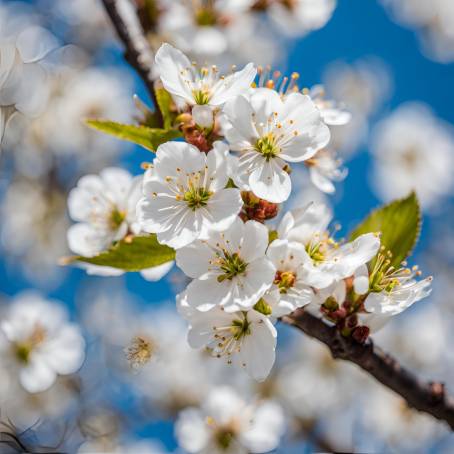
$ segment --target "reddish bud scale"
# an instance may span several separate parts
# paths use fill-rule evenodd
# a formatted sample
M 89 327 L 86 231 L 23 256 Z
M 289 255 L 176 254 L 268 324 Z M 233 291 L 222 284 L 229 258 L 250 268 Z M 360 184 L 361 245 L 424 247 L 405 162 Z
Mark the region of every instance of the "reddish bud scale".
M 269 202 L 256 196 L 251 192 L 243 191 L 242 196 L 244 204 L 242 212 L 240 214 L 242 221 L 253 220 L 263 223 L 267 220 L 274 218 L 278 213 L 279 205 L 275 203 Z
M 209 140 L 205 137 L 204 133 L 196 129 L 195 129 L 190 132 L 184 133 L 185 140 L 192 145 L 196 147 L 201 151 L 206 153 L 210 151 L 212 147 L 212 145 Z

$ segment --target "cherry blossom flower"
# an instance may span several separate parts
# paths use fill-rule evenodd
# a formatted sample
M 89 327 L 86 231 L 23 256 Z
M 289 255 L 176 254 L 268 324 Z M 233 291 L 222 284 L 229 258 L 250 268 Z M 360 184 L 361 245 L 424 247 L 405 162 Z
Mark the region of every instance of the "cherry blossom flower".
M 233 223 L 242 206 L 242 201 L 239 189 L 225 187 L 229 179 L 227 170 L 228 150 L 225 144 L 216 141 L 213 149 L 207 154 L 202 153 L 195 147 L 189 144 L 177 142 L 169 142 L 159 147 L 153 164 L 144 176 L 143 195 L 137 207 L 138 217 L 144 231 L 157 234 L 159 242 L 177 249 L 186 246 L 201 236 L 206 235 L 207 229 L 224 230 Z
M 39 295 L 30 293 L 18 297 L 1 318 L 0 325 L 0 350 L 2 354 L 1 362 L 7 367 L 17 371 L 19 383 L 29 392 L 34 393 L 44 391 L 52 386 L 58 375 L 66 375 L 76 372 L 83 364 L 85 343 L 78 327 L 74 324 L 68 322 L 68 316 L 65 309 L 59 304 L 42 299 Z
M 308 96 L 298 93 L 291 93 L 282 100 L 278 92 L 265 88 L 257 88 L 249 97 L 239 96 L 225 104 L 224 112 L 229 123 L 225 128 L 225 136 L 232 150 L 239 151 L 238 174 L 234 176 L 234 181 L 241 189 L 251 190 L 259 197 L 274 203 L 284 202 L 289 197 L 291 190 L 291 182 L 286 162 L 301 162 L 312 158 L 317 152 L 328 144 L 330 137 L 329 129 L 323 121 L 320 112 Z
M 285 1 L 279 0 L 270 3 L 269 14 L 272 19 L 283 33 L 290 36 L 300 36 L 308 33 L 308 32 L 322 28 L 330 19 L 336 7 L 336 0 L 299 0 Z
M 136 204 L 140 194 L 141 177 L 134 178 L 125 170 L 113 167 L 104 169 L 99 175 L 88 175 L 81 178 L 76 187 L 70 193 L 68 199 L 68 207 L 71 218 L 78 222 L 68 230 L 68 241 L 70 249 L 75 253 L 87 256 L 93 256 L 110 247 L 113 242 L 124 238 L 128 232 L 138 233 L 140 228 L 136 220 Z
M 268 244 L 268 231 L 265 226 L 255 221 L 243 222 L 237 217 L 229 229 L 223 232 L 210 231 L 206 239 L 196 241 L 190 245 L 177 251 L 176 260 L 177 264 L 185 274 L 193 279 L 187 288 L 187 300 L 190 305 L 202 311 L 208 310 L 217 305 L 222 306 L 229 312 L 252 308 L 256 303 L 272 285 L 275 273 L 275 269 L 272 263 L 265 255 Z
M 89 257 L 96 255 L 112 246 L 115 241 L 122 240 L 128 234 L 136 235 L 141 233 L 136 213 L 136 206 L 141 196 L 142 177 L 134 177 L 128 172 L 120 168 L 105 168 L 99 175 L 88 175 L 81 178 L 76 187 L 70 192 L 68 200 L 69 213 L 74 220 L 79 222 L 70 227 L 67 234 L 69 246 L 74 253 Z M 143 270 L 141 274 L 146 280 L 156 281 L 162 278 L 173 266 L 173 260 L 161 265 Z M 89 264 L 80 264 L 89 274 L 107 276 L 118 276 L 124 273 L 123 269 Z
M 323 192 L 330 194 L 335 193 L 335 187 L 333 182 L 338 182 L 344 180 L 348 173 L 347 169 L 341 167 L 342 165 L 342 160 L 337 158 L 336 153 L 330 148 L 329 148 L 318 151 L 314 157 L 306 161 L 306 165 L 309 167 L 310 177 L 311 181 L 317 188 Z
M 287 212 L 278 227 L 278 237 L 303 244 L 311 260 L 306 266 L 307 274 L 306 280 L 307 284 L 319 289 L 326 288 L 334 282 L 353 275 L 360 266 L 369 262 L 377 253 L 380 247 L 380 240 L 378 235 L 374 233 L 363 234 L 351 242 L 340 244 L 335 241 L 327 230 L 331 217 L 331 211 L 323 204 L 310 204 L 305 207 Z
M 222 107 L 229 99 L 246 92 L 250 87 L 256 75 L 256 69 L 251 62 L 241 70 L 226 76 L 221 76 L 216 67 L 204 68 L 197 69 L 181 51 L 164 42 L 156 54 L 156 66 L 162 82 L 166 90 L 176 97 L 191 106 L 199 105 L 208 106 L 213 109 Z
M 387 254 L 383 253 L 379 253 L 372 269 L 370 272 L 363 265 L 355 274 L 355 290 L 362 293 L 367 294 L 364 303 L 364 308 L 366 312 L 359 314 L 361 323 L 369 327 L 372 331 L 376 331 L 383 327 L 392 317 L 399 314 L 416 302 L 428 296 L 431 292 L 430 286 L 433 279 L 431 276 L 421 280 L 414 279 L 421 274 L 416 266 L 411 269 L 402 267 L 396 268 L 390 265 Z M 366 289 L 364 282 L 366 276 L 368 276 L 368 285 Z M 361 284 L 357 285 L 360 278 Z
M 446 197 L 450 195 L 453 187 L 452 175 L 454 171 L 454 135 L 451 127 L 435 116 L 428 106 L 418 103 L 408 103 L 401 106 L 377 126 L 373 134 L 372 149 L 374 160 L 372 179 L 373 187 L 378 195 L 386 201 L 407 195 L 411 190 L 415 190 L 424 209 L 436 208 Z
M 284 240 L 277 239 L 272 242 L 267 251 L 267 256 L 276 268 L 276 272 L 273 286 L 278 292 L 278 303 L 271 304 L 273 317 L 279 317 L 311 303 L 314 297 L 314 293 L 310 286 L 306 285 L 306 275 L 305 264 L 311 261 L 304 247 L 301 243 L 291 242 Z
M 330 126 L 341 126 L 347 124 L 351 120 L 352 116 L 350 112 L 344 109 L 342 105 L 331 99 L 327 99 L 325 96 L 325 90 L 323 85 L 315 85 L 308 91 L 303 90 L 303 93 L 308 94 L 319 109 L 325 123 Z
M 189 325 L 188 340 L 190 347 L 197 349 L 204 347 L 215 357 L 246 370 L 247 374 L 256 380 L 263 381 L 268 375 L 274 363 L 277 334 L 276 330 L 271 321 L 267 316 L 255 310 L 231 312 L 227 312 L 221 307 L 217 306 L 207 311 L 202 312 L 190 306 L 187 299 L 187 292 L 177 295 L 177 303 L 180 314 L 187 320 Z
M 189 453 L 212 454 L 240 454 L 269 452 L 278 446 L 280 438 L 284 432 L 284 417 L 281 407 L 273 401 L 264 401 L 256 403 L 248 404 L 230 387 L 225 386 L 214 388 L 200 407 L 190 407 L 184 410 L 179 414 L 175 428 L 176 436 L 180 445 Z
M 159 30 L 164 36 L 168 36 L 180 49 L 193 55 L 213 58 L 235 50 L 235 32 L 239 33 L 246 39 L 252 37 L 251 24 L 252 19 L 248 14 L 249 8 L 254 4 L 254 0 L 219 0 L 207 2 L 203 1 L 188 2 L 179 0 L 165 2 L 164 8 L 158 24 Z M 238 25 L 250 25 L 242 30 Z

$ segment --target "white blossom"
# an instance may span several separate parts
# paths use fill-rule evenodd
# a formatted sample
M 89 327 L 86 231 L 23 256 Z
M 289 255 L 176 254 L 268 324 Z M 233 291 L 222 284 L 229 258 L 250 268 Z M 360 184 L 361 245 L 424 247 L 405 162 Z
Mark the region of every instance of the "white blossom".
M 335 187 L 333 182 L 340 182 L 346 178 L 348 170 L 342 167 L 342 160 L 337 157 L 335 152 L 330 148 L 329 148 L 318 151 L 317 154 L 306 162 L 309 168 L 310 176 L 311 181 L 317 188 L 323 192 L 330 194 L 335 193 Z
M 0 349 L 2 353 L 1 361 L 4 365 L 17 373 L 20 384 L 29 392 L 34 393 L 44 391 L 54 383 L 58 375 L 66 375 L 76 372 L 83 364 L 85 343 L 78 327 L 74 324 L 68 322 L 68 316 L 65 309 L 60 305 L 43 299 L 38 295 L 30 293 L 18 297 L 1 317 L 0 326 Z
M 277 334 L 276 330 L 271 321 L 267 316 L 255 310 L 231 312 L 227 312 L 221 307 L 217 306 L 207 311 L 202 312 L 190 306 L 187 299 L 187 292 L 177 295 L 177 303 L 180 314 L 187 320 L 189 325 L 188 340 L 190 347 L 197 349 L 204 347 L 215 357 L 225 360 L 227 363 L 246 370 L 247 374 L 256 380 L 263 381 L 268 375 L 274 363 Z
M 361 323 L 369 327 L 372 331 L 376 331 L 383 327 L 392 317 L 399 314 L 416 302 L 428 296 L 431 292 L 430 286 L 432 281 L 432 276 L 421 280 L 414 279 L 421 274 L 415 266 L 412 270 L 402 267 L 396 269 L 389 265 L 386 254 L 379 254 L 373 268 L 369 274 L 369 284 L 368 293 L 365 299 L 364 304 L 365 313 L 360 313 L 360 319 Z M 364 276 L 368 272 L 363 266 L 358 275 Z M 358 286 L 355 282 L 355 289 L 359 291 Z M 356 276 L 354 281 L 358 281 L 358 276 Z
M 114 241 L 122 240 L 128 233 L 137 233 L 141 230 L 136 219 L 136 205 L 140 195 L 141 177 L 135 178 L 125 170 L 113 167 L 104 169 L 99 175 L 88 175 L 81 178 L 76 187 L 70 193 L 68 199 L 68 207 L 71 218 L 79 223 L 72 226 L 68 232 L 68 241 L 70 249 L 74 252 L 86 256 L 93 256 L 110 247 Z
M 0 209 L 2 221 L 0 227 L 1 234 L 0 239 L 3 257 L 10 262 L 17 259 L 25 275 L 30 282 L 48 283 L 56 282 L 65 274 L 65 269 L 58 265 L 59 258 L 68 253 L 65 235 L 69 225 L 65 210 L 66 206 L 66 195 L 59 190 L 48 191 L 37 181 L 22 177 L 18 177 L 10 183 L 2 201 Z
M 454 18 L 454 8 L 451 0 L 434 0 L 429 3 L 423 0 L 380 0 L 383 4 L 397 22 L 415 29 L 417 31 L 422 51 L 426 56 L 438 62 L 445 63 L 453 62 L 454 56 L 453 46 L 454 42 L 454 38 L 451 25 Z
M 255 221 L 243 222 L 237 217 L 229 229 L 223 232 L 211 231 L 206 239 L 196 241 L 190 245 L 177 251 L 176 260 L 177 264 L 185 274 L 193 279 L 187 288 L 187 300 L 190 305 L 204 311 L 212 308 L 217 305 L 222 306 L 228 311 L 244 310 L 252 307 L 272 285 L 275 273 L 275 269 L 272 263 L 265 255 L 268 244 L 268 231 L 265 226 Z
M 323 119 L 326 124 L 332 126 L 341 126 L 347 124 L 351 119 L 351 113 L 342 106 L 342 105 L 331 99 L 327 99 L 325 95 L 325 89 L 323 85 L 314 85 L 307 93 L 311 98 L 319 109 Z
M 452 175 L 454 171 L 454 135 L 449 126 L 435 116 L 433 112 L 425 105 L 417 103 L 408 103 L 401 106 L 393 113 L 379 124 L 374 132 L 372 144 L 372 149 L 374 160 L 372 184 L 377 194 L 383 199 L 387 201 L 393 198 L 405 196 L 412 190 L 416 190 L 419 199 L 424 208 L 434 208 L 447 196 L 451 194 L 453 186 Z
M 240 152 L 238 163 L 238 174 L 233 175 L 236 184 L 242 189 L 251 190 L 259 197 L 274 203 L 281 203 L 289 197 L 291 190 L 291 180 L 286 168 L 286 162 L 301 162 L 313 157 L 316 152 L 328 144 L 330 137 L 329 129 L 322 120 L 320 112 L 308 96 L 298 93 L 291 93 L 282 99 L 276 91 L 265 88 L 259 88 L 254 90 L 249 97 L 239 96 L 227 103 L 224 109 L 229 124 L 225 126 L 225 135 L 232 150 Z
M 200 408 L 190 407 L 184 410 L 179 414 L 175 428 L 176 436 L 180 445 L 189 453 L 208 454 L 240 454 L 269 452 L 277 447 L 285 429 L 283 412 L 280 406 L 272 401 L 264 401 L 248 404 L 230 387 L 216 387 L 210 393 Z
M 306 284 L 306 275 L 305 264 L 311 261 L 304 247 L 301 243 L 291 242 L 284 240 L 277 239 L 272 242 L 267 251 L 267 256 L 276 268 L 276 273 L 272 290 L 277 290 L 278 294 L 278 303 L 271 303 L 273 317 L 279 317 L 311 303 L 314 297 L 314 293 L 311 287 Z M 264 297 L 265 301 L 268 298 Z
M 191 106 L 198 105 L 207 105 L 214 109 L 219 109 L 229 100 L 240 94 L 247 92 L 256 75 L 256 69 L 251 62 L 240 71 L 235 72 L 227 76 L 221 76 L 215 66 L 208 68 L 196 68 L 181 51 L 166 43 L 160 47 L 155 57 L 157 70 L 165 89 L 178 99 L 182 100 Z
M 331 217 L 331 211 L 323 204 L 309 204 L 308 206 L 287 212 L 278 226 L 278 237 L 303 244 L 311 260 L 305 267 L 307 271 L 306 283 L 318 289 L 326 288 L 334 282 L 352 276 L 360 266 L 369 262 L 377 253 L 380 247 L 380 239 L 376 233 L 363 234 L 351 242 L 340 244 L 335 241 L 327 230 Z
M 283 33 L 290 36 L 300 36 L 308 33 L 308 32 L 322 28 L 330 19 L 336 7 L 336 0 L 293 0 L 291 1 L 277 1 L 271 2 L 269 9 L 269 13 L 272 19 Z
M 242 206 L 242 201 L 239 190 L 225 187 L 228 181 L 228 150 L 224 143 L 216 142 L 213 149 L 207 154 L 202 153 L 195 147 L 189 144 L 178 142 L 168 142 L 158 147 L 155 160 L 144 176 L 143 196 L 137 207 L 138 217 L 144 231 L 157 233 L 158 241 L 174 248 L 184 247 L 200 237 L 205 236 L 208 229 L 225 230 L 233 223 Z
M 38 26 L 27 27 L 15 36 L 3 36 L 3 24 L 0 16 L 0 144 L 9 118 L 16 112 L 20 112 L 28 116 L 35 116 L 42 112 L 48 98 L 47 72 L 40 61 L 55 44 L 55 40 L 50 33 Z
M 99 175 L 88 175 L 81 178 L 76 187 L 70 193 L 68 199 L 69 212 L 72 219 L 79 222 L 70 227 L 67 234 L 69 247 L 74 253 L 89 257 L 96 255 L 112 246 L 114 242 L 124 239 L 128 234 L 136 235 L 141 233 L 136 213 L 136 207 L 141 195 L 142 177 L 134 177 L 128 172 L 120 168 L 105 168 Z M 146 280 L 157 281 L 169 272 L 173 265 L 173 260 L 161 265 L 142 270 L 141 274 Z M 118 276 L 124 273 L 123 269 L 89 264 L 80 264 L 89 274 L 107 276 Z

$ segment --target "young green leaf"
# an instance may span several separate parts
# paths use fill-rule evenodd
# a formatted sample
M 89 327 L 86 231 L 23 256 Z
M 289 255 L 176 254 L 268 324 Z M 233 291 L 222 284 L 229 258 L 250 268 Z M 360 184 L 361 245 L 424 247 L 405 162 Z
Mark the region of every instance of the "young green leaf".
M 413 192 L 405 198 L 396 200 L 373 211 L 351 234 L 350 240 L 353 240 L 362 234 L 370 232 L 381 232 L 381 244 L 392 253 L 391 261 L 391 265 L 397 266 L 408 257 L 416 243 L 420 232 L 421 216 L 419 204 L 415 193 Z
M 155 94 L 157 103 L 162 115 L 164 123 L 164 128 L 168 129 L 172 128 L 174 121 L 176 117 L 176 113 L 172 111 L 171 107 L 173 103 L 171 95 L 165 89 L 161 87 L 155 89 Z
M 118 242 L 109 249 L 93 257 L 86 257 L 80 256 L 74 257 L 73 261 L 79 261 L 95 265 L 112 267 L 128 271 L 138 271 L 160 265 L 175 259 L 175 251 L 171 248 L 167 246 L 159 244 L 155 234 L 147 236 L 138 236 L 134 237 L 130 240 L 122 240 Z
M 86 120 L 86 124 L 92 128 L 97 130 L 114 136 L 120 139 L 132 142 L 138 144 L 151 151 L 156 151 L 157 147 L 163 143 L 181 137 L 181 134 L 178 130 L 153 128 L 141 125 L 131 125 L 123 124 L 107 120 Z

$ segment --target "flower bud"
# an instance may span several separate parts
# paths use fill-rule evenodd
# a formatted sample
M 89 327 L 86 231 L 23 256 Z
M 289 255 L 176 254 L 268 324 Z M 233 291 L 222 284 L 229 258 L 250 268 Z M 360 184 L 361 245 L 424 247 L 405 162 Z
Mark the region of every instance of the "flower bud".
M 274 218 L 278 214 L 279 205 L 259 198 L 252 193 L 253 192 L 243 191 L 242 196 L 244 204 L 242 212 L 241 211 L 240 216 L 244 221 L 251 220 L 255 220 L 262 223 L 266 220 Z
M 195 123 L 199 126 L 203 128 L 210 128 L 213 126 L 214 120 L 213 112 L 210 106 L 206 105 L 195 105 L 192 109 L 192 117 Z
M 211 143 L 207 139 L 205 135 L 200 131 L 196 129 L 190 130 L 185 131 L 185 140 L 189 143 L 197 147 L 201 151 L 206 153 L 210 151 L 212 147 Z

